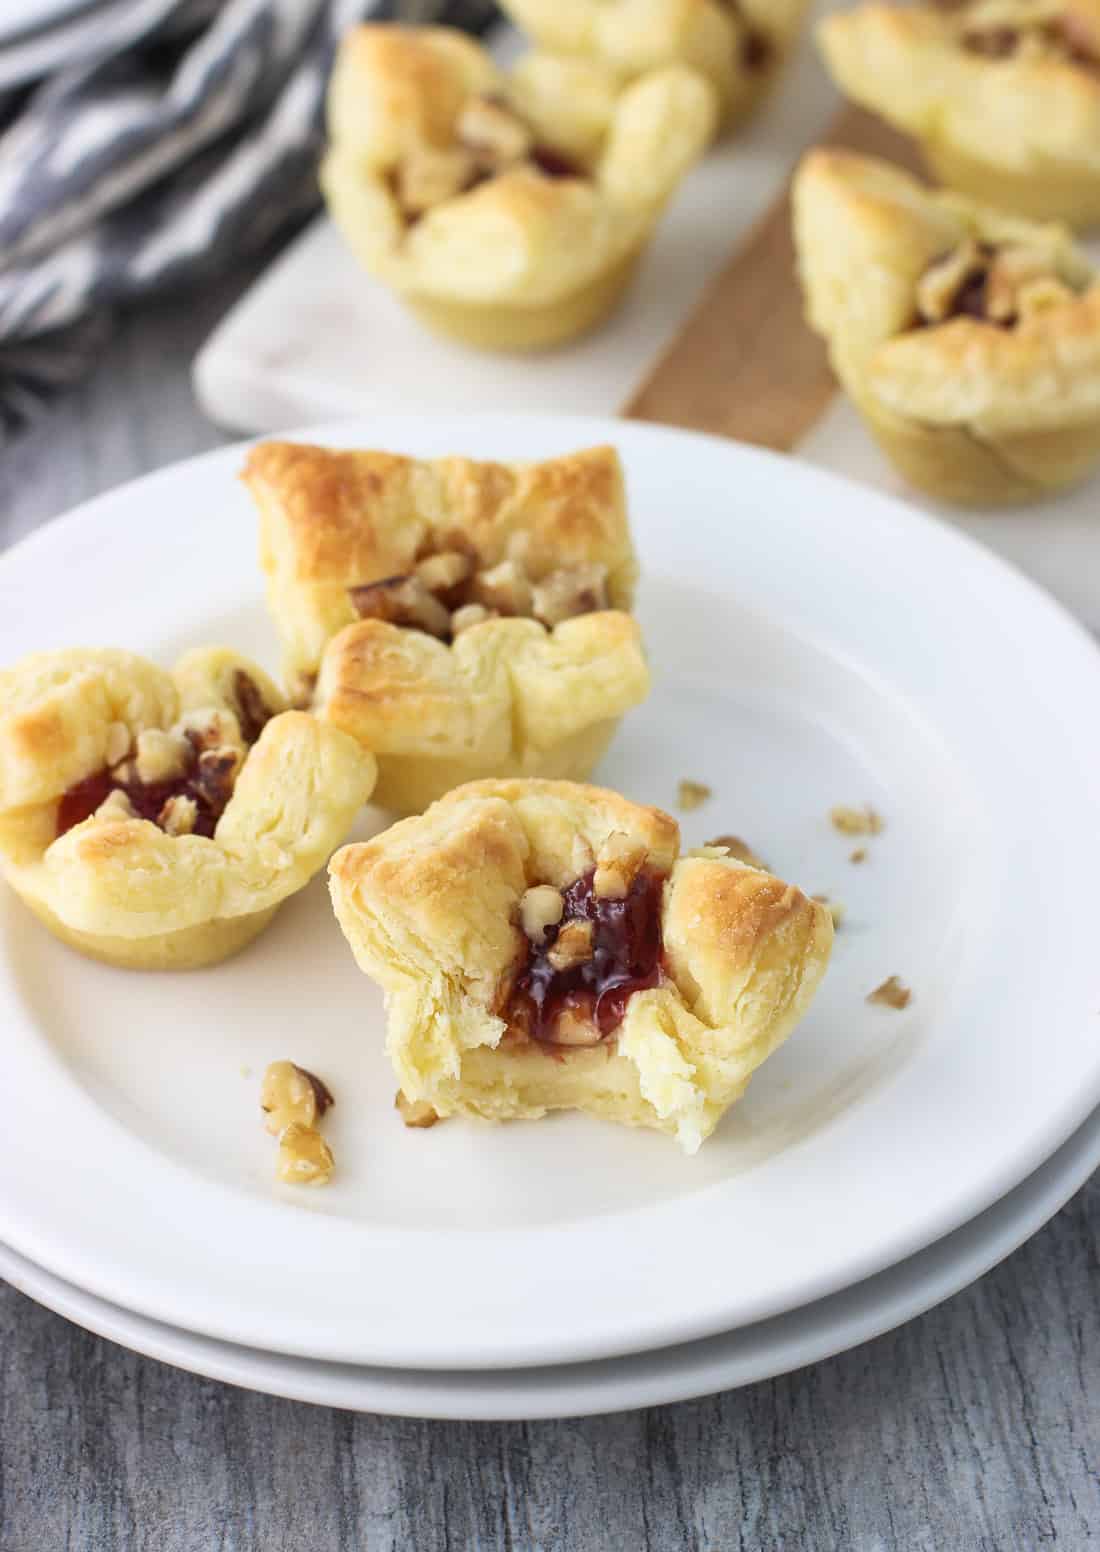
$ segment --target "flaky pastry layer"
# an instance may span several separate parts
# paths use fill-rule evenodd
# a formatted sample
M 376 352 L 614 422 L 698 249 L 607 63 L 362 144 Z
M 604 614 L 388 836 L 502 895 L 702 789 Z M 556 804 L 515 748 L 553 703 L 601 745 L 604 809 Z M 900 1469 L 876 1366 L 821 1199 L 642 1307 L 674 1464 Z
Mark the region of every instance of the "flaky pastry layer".
M 388 1005 L 387 1047 L 401 1088 L 410 1101 L 428 1101 L 440 1115 L 470 1115 L 496 1121 L 540 1116 L 565 1107 L 668 1133 L 693 1153 L 747 1086 L 751 1074 L 790 1033 L 808 1006 L 827 965 L 834 930 L 828 911 L 779 879 L 714 852 L 680 857 L 676 820 L 603 789 L 549 780 L 478 781 L 453 792 L 420 817 L 401 822 L 371 842 L 345 847 L 331 860 L 331 889 L 336 913 L 360 967 L 383 987 Z M 504 1040 L 508 1026 L 499 1000 L 526 942 L 518 922 L 521 896 L 534 883 L 566 887 L 575 876 L 574 847 L 578 835 L 596 852 L 613 831 L 646 849 L 649 866 L 667 875 L 661 910 L 665 970 L 659 986 L 633 993 L 616 1034 L 591 1048 L 560 1051 Z
M 847 95 L 918 139 L 934 171 L 948 184 L 973 198 L 1037 220 L 1062 220 L 1076 226 L 1100 221 L 1100 73 L 1095 66 L 1048 51 L 995 51 L 998 31 L 1007 41 L 1014 27 L 1031 25 L 1040 13 L 1058 25 L 1063 18 L 1096 52 L 1100 47 L 1100 3 L 1096 0 L 1074 0 L 1069 4 L 1037 4 L 1022 0 L 983 0 L 963 6 L 895 6 L 872 2 L 825 18 L 817 34 L 831 75 Z M 967 29 L 992 37 L 990 50 L 964 45 Z
M 1087 260 L 1064 229 L 1003 215 L 958 195 L 934 193 L 892 165 L 848 152 L 818 149 L 805 158 L 795 178 L 793 205 L 798 260 L 809 322 L 828 342 L 833 367 L 885 449 L 914 484 L 945 500 L 975 504 L 1029 500 L 1086 476 L 1100 457 L 1100 291 Z M 978 316 L 957 315 L 930 326 L 918 317 L 918 290 L 930 267 L 966 243 L 1024 253 L 1054 284 L 1048 301 L 1003 327 Z
M 483 313 L 484 344 L 518 347 L 551 344 L 597 317 L 585 318 L 582 300 L 623 269 L 644 245 L 667 199 L 711 135 L 716 113 L 715 93 L 704 77 L 678 64 L 651 72 L 625 87 L 614 74 L 593 65 L 581 73 L 560 61 L 527 60 L 517 75 L 514 89 L 477 42 L 450 29 L 366 24 L 350 32 L 341 45 L 327 100 L 330 143 L 320 176 L 329 210 L 353 251 L 368 270 L 414 303 L 436 310 L 435 322 L 446 329 L 448 308 L 467 313 L 467 334 Z M 485 170 L 477 181 L 444 192 L 412 220 L 398 194 L 406 165 L 440 167 L 440 161 L 464 149 L 458 137 L 459 118 L 470 99 L 489 97 L 524 112 L 543 144 L 577 162 L 572 174 L 552 176 L 526 160 Z M 499 315 L 502 336 L 493 338 L 492 320 Z
M 35 654 L 0 673 L 0 862 L 11 886 L 55 933 L 90 955 L 130 967 L 183 968 L 214 962 L 241 947 L 266 925 L 278 904 L 305 885 L 341 840 L 374 786 L 375 762 L 353 739 L 301 712 L 287 711 L 282 693 L 257 665 L 223 648 L 185 653 L 171 673 L 125 651 L 76 649 Z M 111 741 L 171 726 L 181 715 L 215 713 L 243 763 L 213 836 L 168 833 L 148 818 L 92 816 L 57 835 L 59 804 L 67 791 L 112 764 Z M 246 675 L 270 719 L 251 745 L 243 733 L 252 711 L 236 690 L 238 674 Z

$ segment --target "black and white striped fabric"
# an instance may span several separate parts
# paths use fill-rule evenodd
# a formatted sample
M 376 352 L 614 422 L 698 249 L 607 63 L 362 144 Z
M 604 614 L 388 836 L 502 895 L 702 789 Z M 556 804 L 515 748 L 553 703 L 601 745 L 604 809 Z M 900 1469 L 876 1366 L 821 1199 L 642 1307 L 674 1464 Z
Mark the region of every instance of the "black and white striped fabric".
M 153 293 L 199 285 L 299 221 L 317 202 L 316 167 L 322 141 L 324 92 L 336 42 L 345 29 L 363 17 L 443 22 L 481 31 L 492 15 L 492 0 L 97 0 L 40 31 L 0 45 L 0 418 L 9 428 L 25 419 L 49 392 L 80 375 L 100 345 L 111 307 Z

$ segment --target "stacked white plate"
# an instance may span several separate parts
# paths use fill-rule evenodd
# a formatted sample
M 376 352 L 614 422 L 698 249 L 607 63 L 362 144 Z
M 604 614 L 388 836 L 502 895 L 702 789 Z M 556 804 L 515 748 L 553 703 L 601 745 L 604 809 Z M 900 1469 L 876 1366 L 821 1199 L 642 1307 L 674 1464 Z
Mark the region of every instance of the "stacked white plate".
M 82 960 L 54 942 L 6 895 L 0 915 L 0 996 L 12 1106 L 0 1168 L 0 1271 L 35 1297 L 114 1339 L 195 1370 L 308 1400 L 420 1415 L 510 1417 L 597 1411 L 683 1397 L 770 1375 L 845 1347 L 928 1307 L 984 1270 L 1046 1220 L 1100 1160 L 1100 992 L 1090 893 L 1100 862 L 1099 656 L 1087 635 L 1037 588 L 967 538 L 897 503 L 809 467 L 727 443 L 620 422 L 543 416 L 383 417 L 309 433 L 311 439 L 432 454 L 538 458 L 606 439 L 622 450 L 644 580 L 639 611 L 657 681 L 650 702 L 627 719 L 598 777 L 635 798 L 672 806 L 681 777 L 707 782 L 715 795 L 683 824 L 687 845 L 735 830 L 783 874 L 846 905 L 832 966 L 812 1013 L 694 1160 L 665 1139 L 569 1116 L 491 1130 L 455 1120 L 426 1132 L 406 1131 L 393 1111 L 380 995 L 356 970 L 317 880 L 247 953 L 212 971 L 176 976 L 126 974 Z M 241 450 L 228 449 L 154 475 L 85 507 L 0 558 L 0 662 L 51 645 L 116 642 L 168 661 L 189 644 L 223 640 L 274 665 L 274 639 L 262 606 L 252 511 L 234 479 Z M 278 1187 L 256 1100 L 263 1065 L 285 1055 L 321 1073 L 338 1098 L 327 1127 L 340 1173 L 322 1192 Z M 832 805 L 871 803 L 887 822 L 858 866 L 826 817 Z M 893 973 L 913 989 L 901 1011 L 867 1004 L 867 993 Z

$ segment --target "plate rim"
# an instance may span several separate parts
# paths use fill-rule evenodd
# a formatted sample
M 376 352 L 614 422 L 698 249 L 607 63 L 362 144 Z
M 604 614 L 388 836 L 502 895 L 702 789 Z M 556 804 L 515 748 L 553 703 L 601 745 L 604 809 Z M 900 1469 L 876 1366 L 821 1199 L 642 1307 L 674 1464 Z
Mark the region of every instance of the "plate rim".
M 778 454 L 696 432 L 600 417 L 543 413 L 504 412 L 492 415 L 435 414 L 423 417 L 402 414 L 339 419 L 280 434 L 286 439 L 337 442 L 346 435 L 361 441 L 368 427 L 379 428 L 379 440 L 409 442 L 409 435 L 386 430 L 392 426 L 460 426 L 484 433 L 499 426 L 542 428 L 539 434 L 552 441 L 552 427 L 569 428 L 569 436 L 615 441 L 656 438 L 720 449 L 723 456 L 747 457 L 781 470 L 800 469 L 810 484 L 832 486 L 867 509 L 863 520 L 889 521 L 915 531 L 929 529 L 1001 581 L 1019 590 L 1087 655 L 1089 671 L 1100 679 L 1100 654 L 1085 628 L 1044 590 L 1016 568 L 944 520 L 845 477 Z M 928 1244 L 992 1204 L 1034 1170 L 1073 1131 L 1100 1096 L 1100 1068 L 1092 1087 L 1082 1088 L 1058 1119 L 1037 1130 L 1029 1149 L 1018 1154 L 1012 1179 L 999 1179 L 992 1188 L 974 1187 L 961 1197 L 954 1220 L 940 1224 L 939 1232 L 924 1233 L 921 1243 Z M 713 1309 L 706 1315 L 651 1318 L 643 1337 L 638 1331 L 609 1346 L 606 1336 L 594 1342 L 571 1337 L 546 1344 L 530 1362 L 568 1362 L 643 1350 L 698 1338 L 729 1326 L 728 1313 Z M 111 507 L 122 495 L 182 476 L 200 465 L 232 462 L 255 438 L 247 438 L 185 459 L 94 497 L 28 535 L 0 557 L 0 587 L 12 556 L 24 557 L 38 546 L 55 543 L 66 527 Z M 810 1279 L 800 1293 L 744 1313 L 736 1322 L 740 1326 L 818 1298 L 870 1275 L 921 1247 L 899 1248 L 896 1244 L 852 1262 L 842 1280 Z M 524 1361 L 513 1347 L 490 1344 L 461 1355 L 449 1354 L 448 1368 L 465 1369 Z M 72 1280 L 114 1302 L 123 1302 L 99 1269 Z M 247 1340 L 238 1319 L 203 1324 L 208 1333 L 230 1341 Z M 370 1360 L 393 1368 L 411 1362 L 406 1348 Z M 14 1247 L 52 1272 L 51 1258 L 17 1243 Z M 137 1306 L 145 1313 L 184 1325 L 162 1309 L 149 1308 L 147 1299 Z M 284 1340 L 277 1344 L 281 1351 L 310 1355 L 306 1349 Z M 331 1351 L 325 1357 L 361 1357 Z M 375 1239 L 392 1238 L 383 1231 Z

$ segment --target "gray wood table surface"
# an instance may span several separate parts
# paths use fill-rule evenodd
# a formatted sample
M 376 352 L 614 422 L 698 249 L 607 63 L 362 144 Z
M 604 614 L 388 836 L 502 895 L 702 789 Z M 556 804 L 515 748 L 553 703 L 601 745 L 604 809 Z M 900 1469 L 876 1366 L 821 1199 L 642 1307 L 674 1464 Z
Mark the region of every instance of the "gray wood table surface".
M 1100 1280 L 1100 1186 L 1095 1178 L 1042 1232 L 979 1283 L 903 1329 L 801 1372 L 709 1399 L 618 1416 L 529 1424 L 444 1424 L 348 1414 L 248 1393 L 145 1360 L 78 1329 L 0 1283 L 0 1552 L 365 1552 L 479 1548 L 673 1552 L 677 1549 L 839 1549 L 956 1552 L 1086 1547 L 1100 1542 Z M 195 300 L 146 310 L 124 323 L 90 380 L 69 394 L 0 453 L 0 544 L 8 544 L 74 504 L 130 477 L 223 441 L 194 405 L 187 375 L 192 354 L 247 276 Z M 104 639 L 110 639 L 110 599 L 103 599 Z

